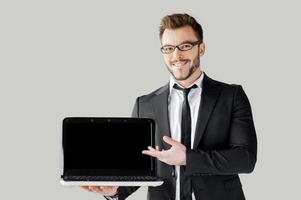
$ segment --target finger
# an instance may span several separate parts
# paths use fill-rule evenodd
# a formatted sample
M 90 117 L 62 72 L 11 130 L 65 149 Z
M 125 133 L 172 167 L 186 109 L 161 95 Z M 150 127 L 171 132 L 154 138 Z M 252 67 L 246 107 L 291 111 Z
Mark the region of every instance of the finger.
M 89 188 L 89 186 L 80 186 L 81 188 L 85 190 L 90 191 Z
M 92 192 L 99 192 L 100 190 L 98 186 L 88 186 L 88 190 Z
M 170 137 L 166 136 L 163 136 L 163 140 L 164 142 L 169 144 L 173 146 L 174 145 L 178 144 L 178 142 L 174 140 Z
M 103 190 L 102 194 L 106 196 L 112 196 L 116 194 L 117 192 L 118 187 L 116 186 L 103 186 Z
M 166 152 L 162 153 L 164 152 L 154 150 L 154 151 L 149 150 L 149 151 L 146 150 L 141 153 L 154 157 L 155 157 L 160 160 L 160 159 L 164 157 L 165 153 Z
M 118 188 L 118 186 L 102 186 L 102 190 L 105 192 L 109 192 L 110 193 L 114 191 L 116 192 Z
M 96 187 L 92 187 L 92 192 L 101 193 L 103 190 L 101 186 L 100 187 L 94 186 Z
M 159 146 L 156 146 L 156 150 L 159 151 L 160 151 Z
M 148 149 L 151 151 L 156 151 L 156 149 L 152 148 L 154 147 L 148 146 Z
M 118 188 L 118 186 L 101 186 L 104 192 L 105 191 L 109 191 L 114 190 Z
M 93 192 L 101 193 L 102 194 L 110 192 L 111 188 L 113 187 L 111 186 L 94 186 L 92 189 Z
M 142 154 L 150 155 L 148 156 L 156 157 L 156 153 L 157 152 L 148 150 L 144 150 L 143 149 Z

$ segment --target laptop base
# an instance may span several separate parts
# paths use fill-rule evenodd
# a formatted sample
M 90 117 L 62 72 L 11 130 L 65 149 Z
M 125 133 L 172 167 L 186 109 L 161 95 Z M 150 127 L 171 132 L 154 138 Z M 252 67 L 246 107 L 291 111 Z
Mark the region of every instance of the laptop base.
M 60 179 L 60 183 L 65 186 L 152 186 L 154 187 L 159 186 L 163 184 L 163 181 L 66 181 L 62 179 Z

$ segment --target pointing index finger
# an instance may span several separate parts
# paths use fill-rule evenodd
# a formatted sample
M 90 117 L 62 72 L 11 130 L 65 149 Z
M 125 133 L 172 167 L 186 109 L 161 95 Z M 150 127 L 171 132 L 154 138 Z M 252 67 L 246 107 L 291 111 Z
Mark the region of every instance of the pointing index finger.
M 173 140 L 172 138 L 167 136 L 163 136 L 163 140 L 164 142 L 169 144 L 172 145 L 172 146 L 177 144 L 177 141 Z

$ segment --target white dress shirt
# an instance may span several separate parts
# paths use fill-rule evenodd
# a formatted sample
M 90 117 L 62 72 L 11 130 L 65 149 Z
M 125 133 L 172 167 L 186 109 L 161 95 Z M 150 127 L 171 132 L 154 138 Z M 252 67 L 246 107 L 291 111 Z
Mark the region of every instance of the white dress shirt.
M 182 105 L 184 101 L 183 91 L 173 88 L 174 84 L 176 84 L 181 87 L 183 87 L 177 83 L 173 77 L 170 77 L 169 88 L 170 91 L 168 99 L 168 110 L 170 126 L 171 136 L 175 141 L 181 142 L 181 127 L 182 109 Z M 191 150 L 193 146 L 195 136 L 195 132 L 198 115 L 199 108 L 201 100 L 202 86 L 204 76 L 204 72 L 202 74 L 194 83 L 189 86 L 190 87 L 195 84 L 198 87 L 191 89 L 188 95 L 188 100 L 190 108 L 191 116 Z M 180 166 L 175 166 L 176 170 L 176 196 L 175 200 L 180 200 Z M 194 199 L 194 194 L 193 197 Z

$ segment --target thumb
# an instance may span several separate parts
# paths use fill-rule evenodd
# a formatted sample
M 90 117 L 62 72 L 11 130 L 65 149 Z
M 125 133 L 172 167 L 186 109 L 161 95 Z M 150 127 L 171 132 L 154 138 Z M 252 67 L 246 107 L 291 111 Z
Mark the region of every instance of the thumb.
M 178 142 L 174 140 L 170 137 L 166 136 L 163 136 L 163 140 L 164 142 L 169 144 L 172 145 L 172 146 L 177 144 Z

